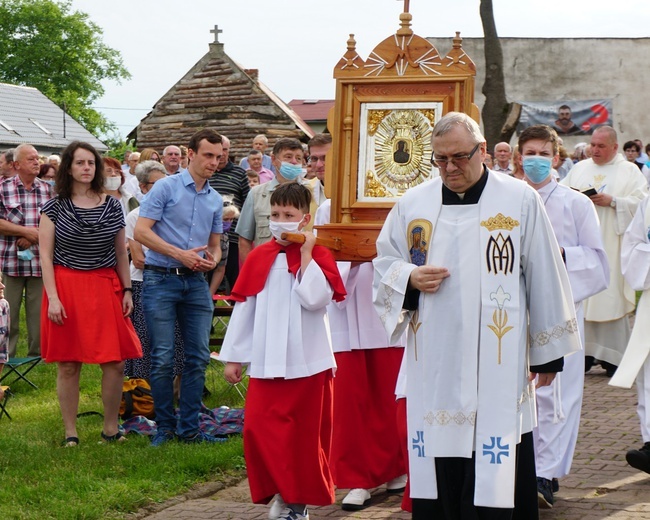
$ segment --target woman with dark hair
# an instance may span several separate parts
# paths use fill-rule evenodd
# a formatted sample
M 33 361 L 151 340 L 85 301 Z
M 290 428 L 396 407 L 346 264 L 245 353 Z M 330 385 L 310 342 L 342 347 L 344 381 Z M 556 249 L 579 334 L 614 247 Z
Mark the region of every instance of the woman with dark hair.
M 124 189 L 125 177 L 119 161 L 111 157 L 103 157 L 104 169 L 104 191 L 109 195 L 117 199 L 122 206 L 124 217 L 132 210 L 139 206 L 138 200 L 128 191 Z
M 140 343 L 128 317 L 133 308 L 125 234 L 125 222 L 120 202 L 104 193 L 103 160 L 90 144 L 76 141 L 70 144 L 63 152 L 61 165 L 56 175 L 55 196 L 43 206 L 39 235 L 44 288 L 41 316 L 41 348 L 44 361 L 58 363 L 57 390 L 65 431 L 64 446 L 77 446 L 79 442 L 76 426 L 79 397 L 79 379 L 83 363 L 98 363 L 102 370 L 102 399 L 104 407 L 104 423 L 101 438 L 107 442 L 126 440 L 118 428 L 118 413 L 122 390 L 124 360 L 142 356 Z
M 54 180 L 56 173 L 56 169 L 53 165 L 49 164 L 42 164 L 40 167 L 38 176 L 36 176 L 49 184 L 54 185 Z

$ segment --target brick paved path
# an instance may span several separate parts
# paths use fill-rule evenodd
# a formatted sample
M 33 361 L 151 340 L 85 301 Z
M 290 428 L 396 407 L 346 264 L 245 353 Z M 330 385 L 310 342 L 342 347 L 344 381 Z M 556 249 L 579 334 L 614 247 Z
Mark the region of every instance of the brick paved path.
M 540 511 L 540 520 L 596 520 L 600 519 L 633 520 L 650 519 L 650 475 L 638 472 L 626 464 L 624 455 L 627 450 L 642 445 L 635 409 L 636 403 L 636 391 L 609 387 L 603 370 L 594 368 L 586 377 L 585 395 L 581 428 L 571 475 L 561 481 L 554 509 Z M 155 514 L 147 516 L 147 520 L 213 519 L 226 520 L 267 519 L 267 507 L 250 504 L 246 480 L 237 486 L 223 490 L 210 497 L 181 501 Z M 363 519 L 409 519 L 410 515 L 399 510 L 401 497 L 388 495 L 380 488 L 373 492 L 372 506 L 360 512 L 343 512 L 338 505 L 310 509 L 310 519 L 315 520 L 338 518 Z M 345 494 L 341 492 L 336 495 L 338 503 Z

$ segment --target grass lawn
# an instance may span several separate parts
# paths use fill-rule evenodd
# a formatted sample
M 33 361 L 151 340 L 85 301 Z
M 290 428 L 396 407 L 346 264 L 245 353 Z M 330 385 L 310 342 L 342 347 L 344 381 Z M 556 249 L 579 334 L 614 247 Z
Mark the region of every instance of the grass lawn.
M 14 421 L 3 418 L 0 425 L 0 519 L 82 519 L 121 518 L 145 505 L 162 501 L 184 492 L 194 484 L 218 479 L 224 475 L 240 473 L 244 467 L 242 442 L 239 436 L 222 444 L 193 446 L 174 443 L 158 448 L 150 448 L 148 438 L 131 434 L 127 443 L 107 445 L 99 441 L 103 418 L 97 415 L 78 418 L 79 447 L 62 449 L 63 429 L 56 393 L 56 366 L 40 363 L 28 376 L 38 386 L 37 390 L 22 382 L 11 384 L 14 395 L 7 407 Z M 210 363 L 205 385 L 213 392 L 203 401 L 210 409 L 222 405 L 243 406 L 240 396 L 221 377 L 222 368 Z M 102 411 L 100 392 L 101 371 L 98 366 L 86 365 L 82 369 L 80 411 Z M 17 355 L 26 355 L 25 342 L 20 342 Z

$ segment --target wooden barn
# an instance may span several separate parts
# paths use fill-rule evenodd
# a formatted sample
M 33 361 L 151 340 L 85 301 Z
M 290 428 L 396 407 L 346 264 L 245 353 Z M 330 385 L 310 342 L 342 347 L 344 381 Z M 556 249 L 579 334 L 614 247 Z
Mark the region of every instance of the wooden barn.
M 295 137 L 305 142 L 313 135 L 313 131 L 294 111 L 259 80 L 257 69 L 243 69 L 225 53 L 223 44 L 217 40 L 219 31 L 215 27 L 215 41 L 210 43 L 208 52 L 160 99 L 156 102 L 152 110 L 129 135 L 128 139 L 134 139 L 138 149 L 150 147 L 160 151 L 167 145 L 187 145 L 192 134 L 203 128 L 212 128 L 230 138 L 232 145 L 230 153 L 238 162 L 251 148 L 253 138 L 259 134 L 265 134 L 269 140 L 269 154 L 276 139 L 284 137 Z

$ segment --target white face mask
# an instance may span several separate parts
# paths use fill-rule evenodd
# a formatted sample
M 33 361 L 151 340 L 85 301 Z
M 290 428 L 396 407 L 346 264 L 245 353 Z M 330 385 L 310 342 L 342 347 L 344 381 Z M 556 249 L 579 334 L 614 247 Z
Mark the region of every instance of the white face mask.
M 116 191 L 120 188 L 121 184 L 121 177 L 106 177 L 104 181 L 104 186 L 106 190 L 111 191 Z
M 278 241 L 283 244 L 289 243 L 281 238 L 282 233 L 298 233 L 300 224 L 302 222 L 302 218 L 300 222 L 283 222 L 269 221 L 269 227 L 272 234 L 276 239 Z

